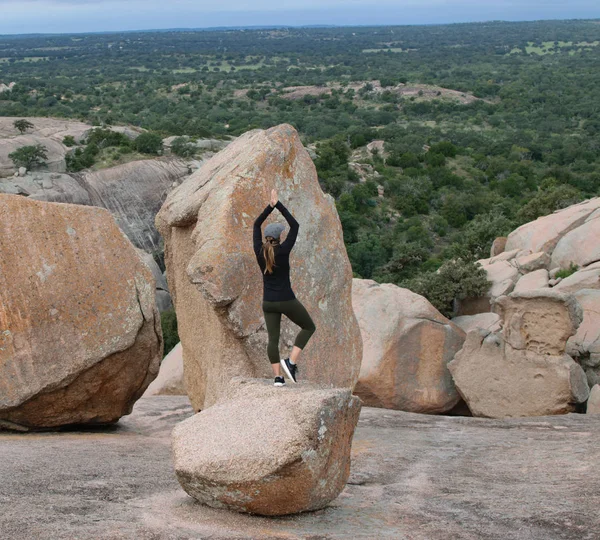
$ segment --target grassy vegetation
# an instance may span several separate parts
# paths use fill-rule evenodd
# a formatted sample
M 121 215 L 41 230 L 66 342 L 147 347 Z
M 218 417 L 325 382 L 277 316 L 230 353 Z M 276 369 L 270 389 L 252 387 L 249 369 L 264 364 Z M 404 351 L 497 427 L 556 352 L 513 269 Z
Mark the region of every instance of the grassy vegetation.
M 573 263 L 571 263 L 569 267 L 565 269 L 562 269 L 557 272 L 555 276 L 556 279 L 565 279 L 579 270 L 579 266 Z

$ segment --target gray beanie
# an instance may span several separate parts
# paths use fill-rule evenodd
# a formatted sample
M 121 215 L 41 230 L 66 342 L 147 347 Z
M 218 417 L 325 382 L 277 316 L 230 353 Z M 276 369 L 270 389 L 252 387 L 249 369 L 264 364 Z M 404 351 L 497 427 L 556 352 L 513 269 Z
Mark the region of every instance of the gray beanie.
M 270 236 L 278 240 L 281 234 L 285 230 L 285 226 L 280 223 L 270 223 L 265 227 L 264 232 L 264 237 Z

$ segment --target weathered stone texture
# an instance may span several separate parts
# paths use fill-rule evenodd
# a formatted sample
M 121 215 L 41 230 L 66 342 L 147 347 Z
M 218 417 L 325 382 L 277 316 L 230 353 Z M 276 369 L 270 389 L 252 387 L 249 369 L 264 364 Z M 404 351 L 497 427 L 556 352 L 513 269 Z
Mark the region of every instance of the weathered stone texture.
M 232 376 L 272 376 L 266 353 L 267 336 L 262 309 L 262 277 L 252 247 L 252 223 L 268 203 L 271 189 L 276 189 L 281 200 L 300 223 L 298 239 L 290 257 L 292 287 L 311 315 L 317 328 L 302 357 L 302 378 L 340 387 L 353 387 L 358 377 L 362 348 L 360 333 L 351 305 L 352 271 L 344 245 L 341 226 L 332 197 L 323 193 L 319 185 L 314 165 L 294 129 L 286 124 L 265 131 L 254 130 L 237 139 L 206 163 L 180 186 L 170 193 L 156 219 L 157 226 L 165 240 L 165 258 L 169 285 L 178 316 L 179 332 L 182 343 L 186 384 L 191 401 L 197 410 L 211 406 Z M 284 317 L 282 323 L 281 355 L 288 353 L 299 328 Z M 268 221 L 284 221 L 275 209 Z
M 379 284 L 372 280 L 353 279 L 353 304 L 363 339 L 363 356 L 360 375 L 354 392 L 364 401 L 364 405 L 424 413 L 440 413 L 449 411 L 459 402 L 460 398 L 446 365 L 461 348 L 465 338 L 465 333 L 442 315 L 423 297 L 392 284 Z
M 133 404 L 157 373 L 162 353 L 162 334 L 154 297 L 154 279 L 129 241 L 117 227 L 113 218 L 106 210 L 74 205 L 39 202 L 12 195 L 0 195 L 0 423 L 28 428 L 48 428 L 77 423 L 112 423 L 131 411 Z
M 360 412 L 360 399 L 351 395 L 350 389 L 326 389 L 306 383 L 293 387 L 277 388 L 269 381 L 234 378 L 217 403 L 209 408 L 177 425 L 173 431 L 172 444 L 175 470 L 182 489 L 201 503 L 218 508 L 226 508 L 240 512 L 276 516 L 323 508 L 339 495 L 344 488 L 349 475 L 351 443 Z

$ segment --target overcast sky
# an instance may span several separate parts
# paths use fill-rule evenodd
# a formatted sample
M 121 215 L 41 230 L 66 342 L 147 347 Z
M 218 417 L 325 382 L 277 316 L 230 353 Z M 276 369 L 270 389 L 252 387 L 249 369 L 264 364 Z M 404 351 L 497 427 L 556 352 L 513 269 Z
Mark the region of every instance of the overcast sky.
M 498 20 L 520 20 L 582 18 L 600 18 L 600 0 L 339 0 L 254 0 L 250 2 L 237 0 L 114 0 L 0 0 L 0 34 L 38 33 L 43 32 L 61 33 L 168 28 L 198 28 L 220 26 L 291 25 L 335 24 L 342 25 L 390 24 L 417 24 Z

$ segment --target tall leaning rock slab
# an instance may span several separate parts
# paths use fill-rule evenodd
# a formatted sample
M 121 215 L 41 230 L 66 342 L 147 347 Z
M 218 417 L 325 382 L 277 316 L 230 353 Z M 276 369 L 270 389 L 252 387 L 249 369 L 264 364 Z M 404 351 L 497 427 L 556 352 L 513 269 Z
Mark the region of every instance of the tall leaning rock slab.
M 230 378 L 237 375 L 251 377 L 272 376 L 266 353 L 267 336 L 262 309 L 262 278 L 252 247 L 253 222 L 268 203 L 271 189 L 276 189 L 280 198 L 300 223 L 298 239 L 290 257 L 292 287 L 313 318 L 317 329 L 306 348 L 302 360 L 302 378 L 340 387 L 353 387 L 358 377 L 362 353 L 362 340 L 351 302 L 352 272 L 343 241 L 342 229 L 333 198 L 322 191 L 319 185 L 316 170 L 297 133 L 291 126 L 285 124 L 266 130 L 253 130 L 239 138 L 205 164 L 168 196 L 156 219 L 157 228 L 164 238 L 167 276 L 178 318 L 178 325 L 183 351 L 186 386 L 194 409 L 203 409 L 214 403 Z M 289 351 L 299 327 L 282 317 L 281 355 Z M 286 221 L 275 210 L 267 221 Z
M 0 195 L 0 426 L 18 429 L 52 428 L 64 425 L 84 423 L 110 423 L 131 412 L 133 405 L 158 372 L 163 346 L 159 315 L 155 305 L 154 278 L 130 242 L 119 229 L 108 211 L 92 207 L 35 201 L 20 196 Z

